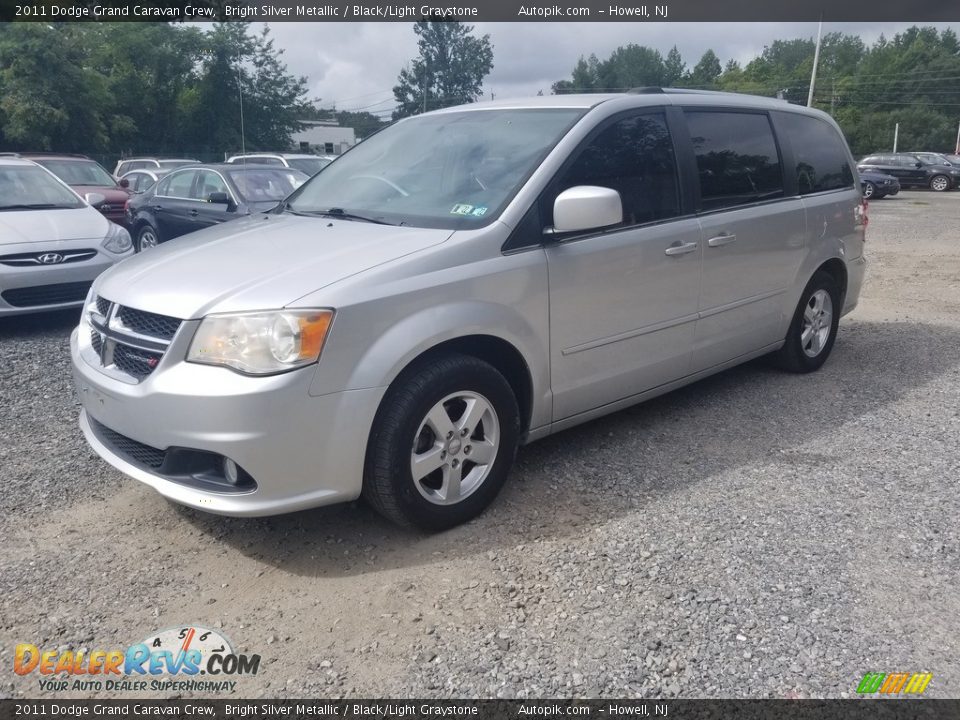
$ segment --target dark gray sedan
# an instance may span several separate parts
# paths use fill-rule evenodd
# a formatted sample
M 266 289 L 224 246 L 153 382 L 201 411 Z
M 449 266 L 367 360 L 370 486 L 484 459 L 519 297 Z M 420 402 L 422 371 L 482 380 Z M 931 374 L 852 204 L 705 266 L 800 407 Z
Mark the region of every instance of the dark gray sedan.
M 255 165 L 210 164 L 185 167 L 170 172 L 141 194 L 134 196 L 128 204 L 127 213 L 135 247 L 138 252 L 179 236 L 255 213 L 270 210 L 308 179 L 306 174 L 291 168 Z

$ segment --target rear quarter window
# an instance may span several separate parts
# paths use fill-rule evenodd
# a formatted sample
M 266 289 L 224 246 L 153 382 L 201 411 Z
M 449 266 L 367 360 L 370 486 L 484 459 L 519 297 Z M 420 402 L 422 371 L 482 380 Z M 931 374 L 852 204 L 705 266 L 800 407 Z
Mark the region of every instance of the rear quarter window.
M 780 157 L 769 118 L 766 114 L 729 111 L 687 111 L 685 115 L 695 155 L 700 186 L 701 210 L 709 211 L 783 197 L 784 191 Z
M 781 113 L 777 120 L 778 128 L 789 136 L 790 144 L 793 149 L 796 176 L 800 195 L 854 187 L 854 175 L 849 163 L 846 142 L 831 125 L 817 118 L 793 113 Z M 869 158 L 864 163 L 868 163 L 873 159 Z

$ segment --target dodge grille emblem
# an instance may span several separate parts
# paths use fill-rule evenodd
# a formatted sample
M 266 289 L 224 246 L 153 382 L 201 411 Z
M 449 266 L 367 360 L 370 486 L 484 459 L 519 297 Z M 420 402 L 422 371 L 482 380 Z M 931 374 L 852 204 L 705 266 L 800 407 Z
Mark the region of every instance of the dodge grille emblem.
M 64 256 L 58 253 L 52 252 L 39 255 L 38 259 L 40 263 L 49 265 L 62 263 L 64 260 Z

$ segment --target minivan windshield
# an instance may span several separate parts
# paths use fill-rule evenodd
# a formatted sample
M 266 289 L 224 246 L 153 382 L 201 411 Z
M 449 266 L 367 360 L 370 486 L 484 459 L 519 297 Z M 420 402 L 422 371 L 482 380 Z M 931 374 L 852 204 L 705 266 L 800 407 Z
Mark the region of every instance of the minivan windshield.
M 391 224 L 450 229 L 459 229 L 483 225 L 495 219 L 550 150 L 586 110 L 582 109 L 533 108 L 452 111 L 415 117 L 396 123 L 360 143 L 309 181 L 283 206 L 296 214 L 330 214 L 350 219 L 367 219 Z

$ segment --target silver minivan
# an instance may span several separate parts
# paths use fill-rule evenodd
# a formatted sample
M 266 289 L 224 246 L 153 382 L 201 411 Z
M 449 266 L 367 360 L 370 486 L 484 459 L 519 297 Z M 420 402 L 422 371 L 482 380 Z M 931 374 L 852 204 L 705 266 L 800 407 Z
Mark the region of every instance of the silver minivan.
M 854 161 L 835 122 L 824 113 L 765 98 L 701 92 L 658 90 L 633 94 L 552 96 L 449 108 L 397 122 L 352 149 L 273 210 L 167 243 L 102 274 L 92 288 L 72 344 L 73 368 L 82 407 L 80 424 L 89 443 L 106 461 L 178 503 L 225 515 L 268 515 L 365 497 L 374 508 L 399 523 L 430 530 L 446 528 L 480 514 L 504 484 L 518 446 L 660 394 L 766 353 L 786 370 L 803 373 L 819 369 L 832 350 L 840 317 L 855 307 L 863 278 L 865 216 Z

